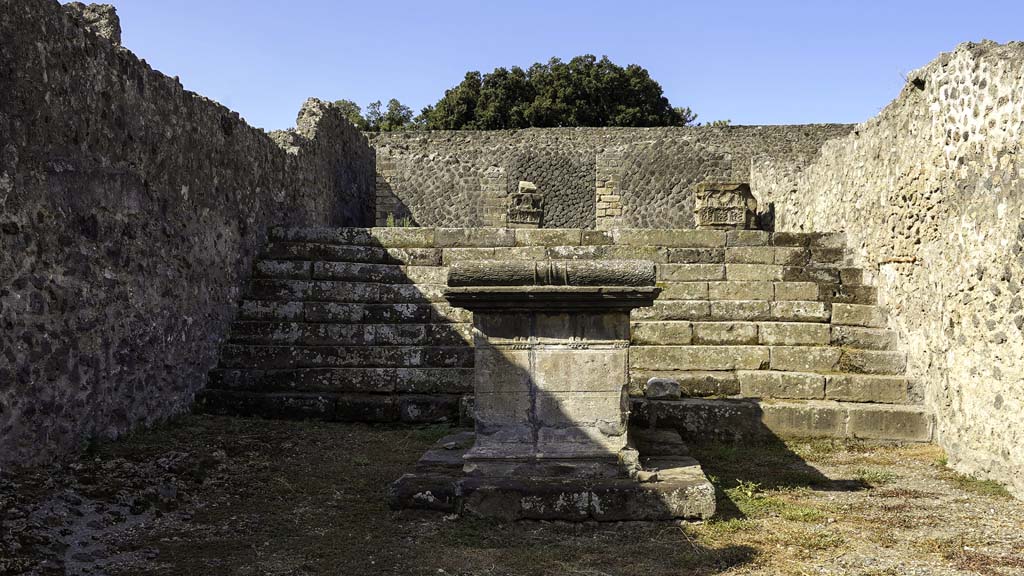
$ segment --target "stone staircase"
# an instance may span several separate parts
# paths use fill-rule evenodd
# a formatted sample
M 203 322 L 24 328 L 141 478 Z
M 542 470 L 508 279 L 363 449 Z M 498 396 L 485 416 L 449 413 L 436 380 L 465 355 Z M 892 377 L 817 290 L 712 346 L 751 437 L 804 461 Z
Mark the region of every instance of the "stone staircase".
M 685 437 L 824 436 L 928 442 L 932 435 L 932 419 L 923 407 L 915 383 L 904 375 L 906 360 L 871 287 L 860 270 L 849 266 L 842 235 L 696 230 L 446 229 L 406 228 L 274 229 L 264 256 L 254 265 L 254 274 L 201 403 L 208 411 L 278 417 L 310 417 L 344 420 L 424 422 L 465 418 L 472 390 L 473 355 L 470 314 L 447 305 L 442 297 L 449 263 L 467 259 L 646 259 L 656 262 L 662 293 L 654 307 L 634 311 L 629 376 L 634 425 L 677 428 Z

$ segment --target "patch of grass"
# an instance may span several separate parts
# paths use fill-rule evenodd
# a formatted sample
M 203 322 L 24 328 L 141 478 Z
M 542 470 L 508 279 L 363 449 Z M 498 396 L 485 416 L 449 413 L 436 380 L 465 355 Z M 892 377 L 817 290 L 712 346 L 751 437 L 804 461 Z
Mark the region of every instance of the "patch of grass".
M 1024 557 L 1016 556 L 995 556 L 979 550 L 979 543 L 966 538 L 962 533 L 951 537 L 925 539 L 917 543 L 917 547 L 921 550 L 928 553 L 937 554 L 957 569 L 982 574 L 995 576 L 1011 573 L 1018 574 L 1024 567 Z M 1009 567 L 1013 572 L 1003 571 Z
M 888 470 L 860 468 L 854 472 L 854 479 L 870 486 L 877 486 L 887 484 L 893 482 L 898 476 L 894 473 Z
M 970 476 L 954 472 L 950 472 L 944 475 L 944 478 L 959 489 L 979 495 L 984 496 L 1003 499 L 1010 499 L 1012 496 L 1005 486 L 996 481 L 980 479 Z
M 781 510 L 780 515 L 783 519 L 796 522 L 815 523 L 822 522 L 825 518 L 825 513 L 818 509 L 810 507 L 790 504 Z
M 828 530 L 811 530 L 813 531 L 798 532 L 792 535 L 788 541 L 793 545 L 809 550 L 827 550 L 841 547 L 846 541 L 844 536 L 836 532 Z

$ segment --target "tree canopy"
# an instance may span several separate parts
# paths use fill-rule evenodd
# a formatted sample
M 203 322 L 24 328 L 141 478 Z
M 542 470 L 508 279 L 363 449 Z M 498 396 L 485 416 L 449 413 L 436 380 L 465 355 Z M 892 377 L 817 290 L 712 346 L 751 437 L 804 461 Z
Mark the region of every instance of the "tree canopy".
M 537 63 L 525 70 L 519 67 L 497 68 L 490 73 L 468 72 L 462 82 L 447 91 L 436 104 L 424 108 L 419 116 L 414 118 L 411 110 L 395 99 L 390 100 L 385 111 L 379 101 L 369 105 L 365 116 L 354 102 L 345 100 L 339 101 L 354 124 L 364 130 L 387 131 L 414 128 L 455 130 L 470 129 L 486 130 L 535 127 L 591 127 L 622 126 L 627 127 L 682 126 L 694 123 L 697 116 L 689 108 L 673 107 L 663 93 L 662 88 L 643 67 L 633 64 L 623 67 L 612 62 L 605 56 L 599 59 L 592 55 L 582 55 L 565 62 L 554 57 L 545 64 Z

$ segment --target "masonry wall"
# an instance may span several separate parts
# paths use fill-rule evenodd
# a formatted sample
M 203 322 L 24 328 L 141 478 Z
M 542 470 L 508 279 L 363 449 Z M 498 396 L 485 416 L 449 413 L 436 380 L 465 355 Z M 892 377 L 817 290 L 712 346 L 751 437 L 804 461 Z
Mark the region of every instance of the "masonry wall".
M 755 161 L 752 177 L 754 191 L 763 201 L 774 202 L 777 230 L 844 230 L 855 253 L 858 265 L 876 272 L 878 286 L 910 359 L 909 371 L 925 383 L 927 404 L 937 415 L 938 437 L 955 469 L 1008 483 L 1018 495 L 1024 496 L 1024 315 L 1021 290 L 1024 279 L 1024 154 L 1024 43 L 1001 44 L 987 43 L 963 45 L 910 75 L 902 93 L 879 116 L 857 127 L 849 136 L 826 143 L 819 158 L 805 168 L 766 158 Z
M 377 200 L 377 225 L 384 225 L 389 214 L 398 219 L 409 217 L 418 226 L 504 226 L 507 192 L 515 190 L 519 180 L 532 181 L 547 194 L 544 227 L 602 228 L 627 227 L 692 227 L 692 193 L 697 183 L 705 179 L 747 180 L 753 156 L 762 155 L 800 166 L 814 158 L 824 141 L 849 133 L 850 125 L 805 125 L 656 128 L 568 128 L 495 131 L 453 131 L 385 133 L 369 135 L 378 157 Z
M 296 130 L 268 135 L 247 125 L 236 113 L 184 89 L 176 79 L 161 74 L 107 37 L 98 36 L 53 0 L 1 0 L 0 5 L 0 217 L 0 464 L 32 464 L 78 448 L 89 437 L 112 437 L 184 410 L 204 383 L 254 255 L 264 243 L 269 224 L 367 225 L 373 210 L 373 154 L 365 139 L 328 105 L 311 99 L 300 113 Z

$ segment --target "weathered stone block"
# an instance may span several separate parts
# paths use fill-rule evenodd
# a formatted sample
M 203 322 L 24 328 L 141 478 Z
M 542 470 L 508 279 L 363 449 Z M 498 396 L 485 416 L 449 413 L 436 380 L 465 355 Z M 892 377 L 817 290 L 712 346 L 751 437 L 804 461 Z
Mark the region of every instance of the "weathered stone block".
M 631 343 L 639 345 L 683 345 L 692 343 L 693 333 L 690 321 L 665 321 L 663 322 L 632 322 L 631 337 Z
M 668 263 L 691 264 L 716 264 L 725 262 L 725 249 L 721 248 L 668 248 L 667 253 Z
M 717 282 L 709 282 L 709 299 L 714 300 L 744 300 L 748 301 L 765 300 L 771 300 L 774 296 L 774 285 L 770 282 L 742 281 L 731 281 Z
M 708 282 L 661 282 L 657 285 L 663 289 L 658 298 L 663 301 L 668 300 L 705 300 L 709 298 Z
M 682 282 L 724 280 L 726 273 L 725 266 L 718 264 L 658 264 L 658 280 L 663 281 Z
M 532 370 L 534 386 L 538 395 L 543 395 L 556 393 L 599 394 L 620 394 L 627 383 L 627 370 L 628 354 L 625 348 L 610 349 L 580 350 L 564 349 L 540 349 L 533 351 L 531 363 L 526 366 Z
M 859 375 L 850 374 L 828 376 L 825 390 L 827 399 L 841 401 L 890 403 L 901 404 L 908 402 L 908 380 L 902 376 Z
M 653 377 L 647 380 L 644 390 L 644 396 L 650 399 L 660 400 L 673 399 L 678 399 L 681 395 L 681 390 L 679 382 L 673 378 Z
M 768 366 L 769 358 L 768 348 L 752 346 L 635 346 L 630 351 L 630 365 L 637 368 L 655 370 L 716 370 L 759 369 Z
M 749 345 L 758 343 L 758 327 L 756 323 L 740 322 L 699 322 L 693 324 L 693 343 L 708 345 Z
M 759 336 L 761 344 L 770 345 L 793 346 L 826 346 L 830 343 L 831 333 L 829 325 L 820 323 L 765 322 L 760 324 Z
M 831 310 L 823 303 L 815 301 L 778 301 L 771 303 L 771 311 L 770 315 L 772 320 L 795 322 L 828 322 L 831 317 Z
M 801 399 L 820 399 L 824 397 L 825 391 L 825 377 L 818 374 L 770 371 L 738 371 L 737 376 L 742 396 L 762 398 Z
M 281 279 L 300 279 L 298 280 L 310 279 L 311 275 L 311 263 L 304 261 L 280 260 L 271 260 L 263 259 L 256 262 L 254 266 L 254 277 Z
M 786 266 L 803 266 L 809 263 L 810 257 L 810 252 L 808 249 L 799 247 L 774 247 L 774 264 Z
M 399 399 L 399 420 L 408 423 L 424 423 L 457 422 L 459 406 L 459 396 L 425 395 L 401 395 Z
M 726 264 L 726 279 L 730 280 L 747 281 L 765 281 L 767 282 L 783 280 L 783 266 L 764 264 Z
M 621 229 L 612 231 L 616 243 L 621 245 L 636 246 L 657 246 L 669 248 L 705 248 L 724 247 L 726 238 L 724 231 L 708 230 L 661 229 Z
M 725 262 L 732 263 L 767 264 L 773 264 L 775 259 L 775 249 L 767 246 L 744 246 L 740 247 L 727 247 L 725 254 Z
M 523 228 L 515 230 L 515 242 L 517 246 L 579 246 L 582 242 L 583 231 L 578 229 L 551 229 L 547 228 L 539 229 L 532 229 Z
M 648 381 L 652 378 L 670 379 L 677 382 L 683 397 L 727 396 L 739 394 L 739 385 L 734 371 L 658 371 L 630 368 L 630 385 L 629 390 L 631 395 L 640 396 L 644 395 L 644 389 Z
M 762 418 L 763 425 L 774 434 L 785 437 L 833 437 L 840 438 L 846 436 L 846 411 L 838 405 L 823 402 L 791 403 L 780 402 L 778 403 L 765 403 L 761 405 L 763 411 Z
M 740 301 L 712 301 L 710 309 L 711 319 L 719 321 L 748 321 L 767 320 L 770 316 L 770 303 L 766 301 Z
M 708 319 L 711 313 L 710 303 L 706 301 L 695 301 L 680 300 L 676 301 L 656 301 L 652 306 L 633 310 L 630 317 L 634 320 L 697 320 Z
M 854 438 L 896 440 L 911 442 L 927 442 L 932 439 L 933 429 L 933 418 L 921 406 L 878 405 L 861 404 L 849 406 L 848 433 Z
M 796 346 L 792 347 L 782 346 L 771 346 L 771 370 L 794 372 L 831 372 L 835 370 L 839 362 L 842 350 L 834 348 Z
M 907 359 L 905 353 L 894 351 L 844 349 L 838 366 L 840 370 L 854 373 L 899 375 L 905 372 Z
M 883 308 L 878 306 L 835 303 L 832 307 L 832 323 L 839 325 L 847 325 L 874 328 L 883 328 L 887 326 L 887 315 Z
M 440 248 L 469 247 L 510 247 L 515 246 L 515 230 L 510 228 L 436 228 L 435 233 L 435 245 Z
M 435 229 L 431 228 L 397 227 L 381 227 L 368 229 L 370 238 L 368 244 L 377 245 L 387 248 L 435 248 Z
M 817 284 L 809 282 L 774 282 L 774 299 L 780 301 L 808 301 L 813 302 L 817 300 L 819 293 Z
M 759 230 L 727 230 L 726 235 L 726 246 L 763 246 L 770 245 L 772 235 L 768 232 Z
M 831 341 L 833 345 L 852 348 L 876 350 L 894 350 L 897 343 L 897 333 L 891 330 L 848 326 L 832 325 L 831 330 Z

